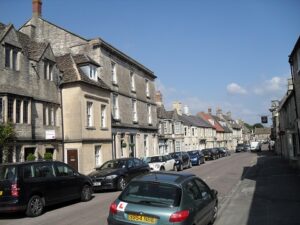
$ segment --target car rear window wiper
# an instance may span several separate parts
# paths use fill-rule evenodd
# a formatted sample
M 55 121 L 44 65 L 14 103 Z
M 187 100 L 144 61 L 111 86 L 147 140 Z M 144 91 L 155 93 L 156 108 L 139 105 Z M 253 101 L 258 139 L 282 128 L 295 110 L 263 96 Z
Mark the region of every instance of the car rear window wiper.
M 147 200 L 142 200 L 138 202 L 144 204 L 160 205 L 166 206 L 170 206 L 170 204 L 168 203 L 161 202 L 157 201 Z

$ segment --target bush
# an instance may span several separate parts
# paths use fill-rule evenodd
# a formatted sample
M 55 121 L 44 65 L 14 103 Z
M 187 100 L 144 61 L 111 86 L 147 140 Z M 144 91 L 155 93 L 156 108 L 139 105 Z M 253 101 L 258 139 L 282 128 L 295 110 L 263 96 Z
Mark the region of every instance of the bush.
M 52 153 L 48 152 L 47 151 L 44 155 L 44 159 L 47 160 L 53 160 L 53 156 Z
M 36 157 L 34 154 L 30 153 L 26 158 L 26 161 L 35 161 Z

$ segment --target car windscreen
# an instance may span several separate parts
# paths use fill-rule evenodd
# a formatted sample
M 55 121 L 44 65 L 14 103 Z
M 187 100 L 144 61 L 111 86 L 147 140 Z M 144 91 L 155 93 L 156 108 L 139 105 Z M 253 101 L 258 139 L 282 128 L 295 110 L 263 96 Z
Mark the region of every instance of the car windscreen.
M 128 184 L 126 188 L 121 194 L 119 198 L 122 201 L 138 204 L 144 205 L 148 205 L 160 207 L 175 207 L 179 206 L 181 198 L 181 189 L 175 185 L 167 184 L 159 182 L 153 182 L 133 181 Z
M 0 180 L 7 180 L 11 181 L 15 180 L 17 172 L 17 170 L 16 166 L 12 166 L 5 165 L 1 166 L 0 167 Z
M 105 163 L 99 168 L 96 169 L 98 170 L 110 168 L 112 169 L 125 168 L 126 166 L 126 160 L 110 160 L 112 161 L 108 161 Z
M 175 153 L 172 153 L 171 156 L 172 158 L 177 159 L 181 157 L 181 153 L 177 153 L 179 152 Z
M 147 157 L 145 161 L 148 163 L 161 162 L 163 162 L 163 157 L 161 156 L 156 156 L 152 157 Z
M 193 157 L 195 157 L 199 155 L 197 151 L 192 151 L 187 153 L 189 154 L 189 155 Z

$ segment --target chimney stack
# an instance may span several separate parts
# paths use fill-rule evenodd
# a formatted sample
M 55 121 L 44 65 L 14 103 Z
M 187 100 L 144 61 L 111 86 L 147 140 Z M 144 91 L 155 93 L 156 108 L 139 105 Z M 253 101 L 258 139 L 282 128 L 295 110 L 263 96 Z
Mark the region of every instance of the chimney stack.
M 222 116 L 222 109 L 218 108 L 217 107 L 216 113 L 217 117 L 221 118 Z
M 212 113 L 212 109 L 210 108 L 208 108 L 208 114 L 211 115 Z
M 162 95 L 160 91 L 157 91 L 155 97 L 155 101 L 158 106 L 162 106 L 163 104 Z
M 32 0 L 32 9 L 33 17 L 41 17 L 42 13 L 42 0 Z
M 173 106 L 172 104 L 174 110 L 175 108 L 177 112 L 180 116 L 181 115 L 183 114 L 182 110 L 182 106 L 181 102 L 173 102 Z

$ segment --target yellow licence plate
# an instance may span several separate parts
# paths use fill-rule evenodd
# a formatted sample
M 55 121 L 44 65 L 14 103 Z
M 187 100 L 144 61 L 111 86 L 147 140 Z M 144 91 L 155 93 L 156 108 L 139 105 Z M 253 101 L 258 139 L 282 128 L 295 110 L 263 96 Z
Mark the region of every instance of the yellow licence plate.
M 4 195 L 3 194 L 3 191 L 0 191 L 0 196 Z
M 156 224 L 157 220 L 157 219 L 152 217 L 141 215 L 137 215 L 129 214 L 128 216 L 128 220 L 137 222 L 141 222 L 151 224 Z

